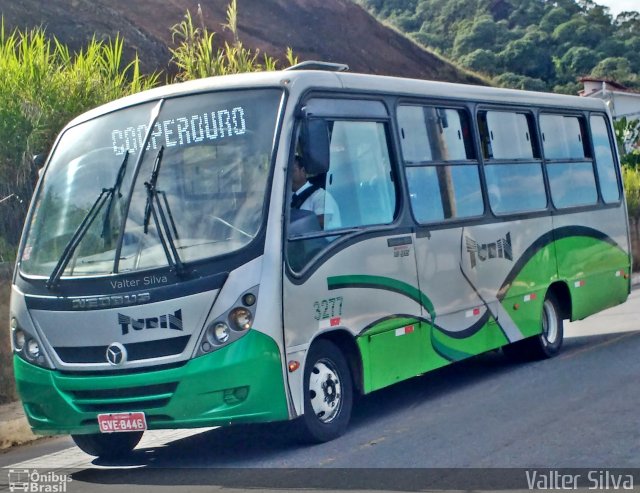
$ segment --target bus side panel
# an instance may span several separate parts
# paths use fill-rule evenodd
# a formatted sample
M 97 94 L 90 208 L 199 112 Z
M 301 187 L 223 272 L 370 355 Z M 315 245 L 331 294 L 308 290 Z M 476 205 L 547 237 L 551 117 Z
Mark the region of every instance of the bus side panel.
M 338 244 L 332 245 L 331 257 L 325 259 L 309 277 L 302 282 L 285 277 L 283 287 L 285 340 L 288 357 L 302 361 L 304 353 L 315 338 L 330 337 L 333 331 L 347 331 L 354 339 L 358 337 L 362 355 L 357 355 L 363 366 L 364 390 L 369 391 L 376 387 L 370 384 L 372 368 L 399 366 L 398 375 L 390 376 L 388 384 L 400 378 L 421 373 L 423 348 L 423 331 L 420 326 L 424 311 L 417 283 L 413 241 L 408 242 L 407 235 L 395 235 L 365 239 L 346 246 Z M 288 374 L 297 413 L 301 412 L 303 371 Z M 378 341 L 384 345 L 393 340 L 391 351 L 377 351 Z M 409 326 L 414 328 L 404 330 L 396 336 L 396 330 Z M 401 239 L 402 247 L 395 246 L 396 239 Z
M 622 206 L 615 208 L 609 208 L 580 213 L 557 215 L 553 218 L 559 274 L 560 278 L 566 281 L 571 294 L 572 304 L 571 320 L 581 319 L 601 310 L 625 302 L 629 293 L 630 259 L 627 244 L 626 217 Z
M 365 334 L 356 338 L 362 357 L 364 374 L 364 391 L 367 393 L 414 376 L 426 370 L 425 363 L 428 359 L 429 339 L 431 325 L 427 322 L 420 322 L 415 319 L 406 318 L 383 322 Z M 448 362 L 440 358 L 440 367 Z
M 429 349 L 425 363 L 424 371 L 442 366 L 442 361 L 449 362 L 457 361 L 504 345 L 509 341 L 496 322 L 496 308 L 495 289 L 491 290 L 491 281 L 479 282 L 478 273 L 480 261 L 475 252 L 468 252 L 467 241 L 473 236 L 467 229 L 457 228 L 432 230 L 428 235 L 419 235 L 416 239 L 416 251 L 420 289 L 433 305 L 432 316 L 433 325 L 428 344 Z
M 496 222 L 465 228 L 464 237 L 466 250 L 462 252 L 462 264 L 465 276 L 476 288 L 490 308 L 492 317 L 496 320 L 506 339 L 505 343 L 514 342 L 540 332 L 541 328 L 540 320 L 542 303 L 547 287 L 557 277 L 556 264 L 552 242 L 551 221 L 548 217 Z

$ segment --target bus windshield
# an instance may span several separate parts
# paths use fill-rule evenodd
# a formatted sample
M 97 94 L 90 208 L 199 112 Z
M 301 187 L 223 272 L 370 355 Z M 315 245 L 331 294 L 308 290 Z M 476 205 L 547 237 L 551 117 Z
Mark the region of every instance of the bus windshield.
M 262 223 L 275 131 L 283 91 L 276 89 L 261 89 L 196 94 L 147 103 L 103 115 L 70 128 L 62 135 L 51 158 L 38 195 L 21 256 L 20 267 L 25 275 L 50 276 L 58 268 L 61 276 L 91 276 L 133 271 L 172 265 L 174 261 L 189 262 L 227 254 L 245 246 L 256 236 Z

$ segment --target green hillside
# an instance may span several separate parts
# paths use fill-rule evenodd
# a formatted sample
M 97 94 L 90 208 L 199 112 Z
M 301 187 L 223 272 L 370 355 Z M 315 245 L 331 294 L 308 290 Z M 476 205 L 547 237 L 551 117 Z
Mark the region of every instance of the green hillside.
M 354 0 L 380 18 L 392 24 L 422 44 L 465 67 L 488 76 L 499 86 L 575 94 L 580 88 L 579 77 L 590 76 L 613 79 L 629 87 L 640 89 L 640 12 L 622 12 L 614 18 L 607 7 L 600 6 L 591 0 L 476 0 Z

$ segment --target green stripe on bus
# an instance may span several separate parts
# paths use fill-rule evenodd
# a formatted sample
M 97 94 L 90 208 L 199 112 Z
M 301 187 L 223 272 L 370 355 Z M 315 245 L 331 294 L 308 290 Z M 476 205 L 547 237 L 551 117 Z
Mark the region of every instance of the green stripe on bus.
M 433 322 L 436 316 L 435 310 L 432 302 L 424 293 L 415 287 L 407 283 L 391 278 L 382 276 L 360 275 L 345 275 L 343 276 L 336 276 L 327 278 L 328 290 L 347 288 L 355 288 L 378 289 L 390 291 L 398 293 L 408 297 L 418 303 L 427 310 Z

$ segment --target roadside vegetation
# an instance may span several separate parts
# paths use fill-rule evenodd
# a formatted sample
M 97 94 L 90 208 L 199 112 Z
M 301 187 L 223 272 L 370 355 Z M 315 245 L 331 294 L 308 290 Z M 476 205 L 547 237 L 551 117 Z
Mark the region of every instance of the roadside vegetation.
M 418 42 L 464 67 L 486 75 L 498 86 L 576 94 L 580 88 L 578 78 L 584 76 L 612 79 L 629 87 L 640 89 L 640 12 L 623 12 L 613 18 L 608 9 L 592 0 L 480 0 L 472 2 L 465 0 L 355 0 L 379 18 L 392 24 Z
M 230 31 L 233 42 L 215 43 L 215 33 L 205 27 L 201 10 L 193 17 L 188 10 L 182 20 L 170 28 L 173 36 L 172 59 L 177 71 L 173 77 L 161 73 L 141 74 L 139 58 L 127 62 L 123 57 L 124 40 L 120 37 L 107 41 L 92 39 L 82 51 L 75 53 L 41 28 L 26 31 L 16 30 L 8 32 L 0 21 L 0 151 L 0 322 L 3 327 L 0 331 L 0 404 L 15 398 L 9 339 L 7 330 L 10 275 L 28 205 L 38 178 L 38 165 L 33 155 L 49 152 L 56 136 L 67 122 L 83 112 L 106 102 L 162 84 L 216 75 L 276 69 L 280 63 L 272 57 L 246 48 L 238 37 L 237 24 L 238 13 L 236 0 L 232 0 L 227 9 L 227 21 L 221 28 Z M 285 64 L 294 64 L 298 61 L 289 48 Z
M 633 261 L 636 271 L 640 263 L 640 148 L 635 146 L 640 142 L 640 120 L 629 120 L 625 116 L 614 123 L 614 128 L 620 154 L 623 174 L 623 180 L 627 202 L 631 238 L 633 250 Z

